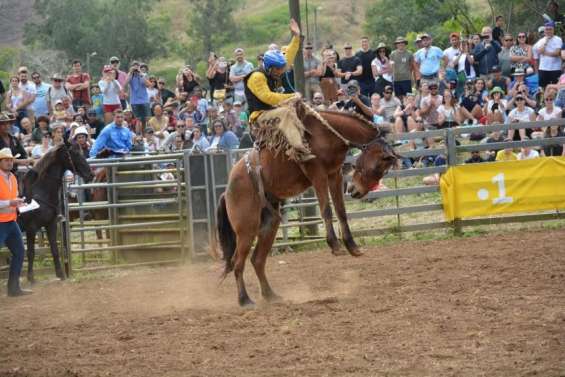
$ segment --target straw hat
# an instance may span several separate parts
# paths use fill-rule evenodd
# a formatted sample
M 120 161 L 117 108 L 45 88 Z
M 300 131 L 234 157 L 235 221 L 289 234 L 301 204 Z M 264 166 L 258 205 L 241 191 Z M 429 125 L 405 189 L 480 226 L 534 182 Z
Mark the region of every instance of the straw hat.
M 5 112 L 0 112 L 0 124 L 5 123 L 12 123 L 16 120 L 14 114 L 4 111 Z
M 17 155 L 13 156 L 11 151 L 9 147 L 8 149 L 7 147 L 0 150 L 0 160 L 3 159 L 14 159 L 19 157 L 21 155 L 19 154 L 15 154 Z

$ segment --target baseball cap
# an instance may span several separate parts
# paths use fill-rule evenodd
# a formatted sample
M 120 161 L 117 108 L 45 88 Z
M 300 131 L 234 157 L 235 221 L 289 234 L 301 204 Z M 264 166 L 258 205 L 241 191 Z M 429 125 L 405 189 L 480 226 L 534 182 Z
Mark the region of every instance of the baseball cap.
M 352 46 L 350 42 L 346 42 L 345 44 L 344 42 L 344 49 L 348 49 L 352 48 Z
M 120 62 L 120 59 L 118 57 L 114 56 L 112 56 L 109 61 L 111 62 L 109 63 L 116 62 Z

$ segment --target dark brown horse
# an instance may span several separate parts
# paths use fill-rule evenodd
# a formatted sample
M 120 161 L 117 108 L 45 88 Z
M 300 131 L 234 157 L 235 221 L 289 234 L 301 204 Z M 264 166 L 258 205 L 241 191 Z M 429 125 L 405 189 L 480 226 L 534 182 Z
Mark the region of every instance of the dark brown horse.
M 327 242 L 334 254 L 339 254 L 340 246 L 332 222 L 332 210 L 329 202 L 330 194 L 333 201 L 345 246 L 352 256 L 362 255 L 352 236 L 347 220 L 343 194 L 343 178 L 341 170 L 347 152 L 352 146 L 363 150 L 355 164 L 352 181 L 348 190 L 354 198 L 363 198 L 396 162 L 397 156 L 391 146 L 384 140 L 382 131 L 361 117 L 350 113 L 322 111 L 318 114 L 307 110 L 302 115 L 298 112 L 306 128 L 309 145 L 316 158 L 300 165 L 289 160 L 283 153 L 276 155 L 268 149 L 255 150 L 238 162 L 231 171 L 227 188 L 220 199 L 217 211 L 219 238 L 225 262 L 224 276 L 233 270 L 237 282 L 239 305 L 254 305 L 246 290 L 243 275 L 246 258 L 255 239 L 257 240 L 251 259 L 260 283 L 262 296 L 269 302 L 279 298 L 272 290 L 267 280 L 265 270 L 266 260 L 275 239 L 280 220 L 279 208 L 282 200 L 296 196 L 313 186 L 317 195 L 321 212 L 325 225 Z M 258 160 L 262 168 L 257 175 Z

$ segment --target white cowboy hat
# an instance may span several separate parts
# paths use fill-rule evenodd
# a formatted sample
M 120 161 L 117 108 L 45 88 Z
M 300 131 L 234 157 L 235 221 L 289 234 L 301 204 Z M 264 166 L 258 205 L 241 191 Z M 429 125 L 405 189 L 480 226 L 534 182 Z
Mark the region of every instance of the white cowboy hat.
M 0 150 L 0 160 L 3 159 L 14 159 L 19 157 L 21 155 L 19 154 L 15 154 L 17 155 L 13 156 L 11 151 L 9 147 L 8 149 L 7 147 Z

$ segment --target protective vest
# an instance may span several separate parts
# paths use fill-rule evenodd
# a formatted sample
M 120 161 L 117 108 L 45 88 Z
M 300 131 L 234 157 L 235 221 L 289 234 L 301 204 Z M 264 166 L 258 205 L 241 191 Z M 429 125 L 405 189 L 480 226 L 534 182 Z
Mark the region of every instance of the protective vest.
M 18 193 L 18 187 L 16 177 L 12 174 L 10 174 L 10 185 L 8 185 L 4 178 L 0 176 L 0 200 L 16 200 Z M 3 223 L 17 220 L 17 212 L 15 207 L 5 207 L 0 209 L 0 223 Z
M 273 78 L 268 75 L 260 68 L 253 71 L 247 75 L 244 79 L 245 90 L 245 94 L 248 106 L 248 110 L 251 115 L 254 112 L 259 111 L 270 110 L 274 108 L 274 107 L 261 101 L 260 99 L 255 96 L 248 86 L 248 81 L 251 75 L 256 74 L 260 74 L 265 76 L 267 80 L 267 84 L 270 90 L 274 92 L 278 92 L 282 85 L 280 81 Z

